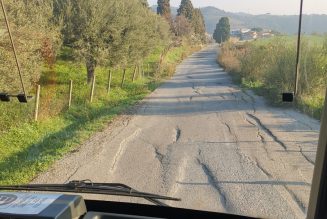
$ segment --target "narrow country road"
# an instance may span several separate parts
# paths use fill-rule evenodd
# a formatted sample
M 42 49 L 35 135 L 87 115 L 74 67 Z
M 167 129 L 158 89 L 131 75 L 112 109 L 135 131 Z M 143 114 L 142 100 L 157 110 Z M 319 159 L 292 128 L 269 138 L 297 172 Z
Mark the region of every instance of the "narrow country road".
M 319 122 L 291 109 L 272 108 L 267 105 L 262 98 L 233 84 L 228 74 L 216 63 L 217 46 L 210 46 L 191 56 L 178 66 L 176 74 L 150 95 L 129 115 L 122 115 L 112 123 L 102 132 L 97 134 L 73 153 L 60 160 L 47 172 L 40 175 L 33 183 L 62 183 L 70 180 L 89 179 L 95 182 L 118 182 L 127 184 L 138 190 L 182 198 L 182 202 L 166 202 L 172 206 L 219 212 L 224 212 L 269 218 L 305 218 L 307 209 L 319 130 Z M 99 198 L 108 200 L 131 201 L 139 203 L 148 203 L 140 199 L 87 196 L 93 198 Z

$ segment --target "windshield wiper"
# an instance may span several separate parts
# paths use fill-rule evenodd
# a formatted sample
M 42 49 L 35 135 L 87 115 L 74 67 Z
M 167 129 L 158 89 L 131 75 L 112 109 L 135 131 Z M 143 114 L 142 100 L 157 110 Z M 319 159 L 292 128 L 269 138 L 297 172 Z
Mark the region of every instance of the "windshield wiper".
M 0 186 L 0 190 L 17 191 L 37 191 L 60 192 L 76 193 L 97 194 L 104 195 L 123 196 L 143 198 L 157 205 L 164 206 L 169 206 L 164 203 L 158 200 L 182 201 L 181 199 L 148 193 L 140 192 L 126 185 L 117 183 L 94 183 L 89 180 L 83 180 L 81 181 L 72 181 L 66 184 L 34 184 L 24 185 L 4 186 Z

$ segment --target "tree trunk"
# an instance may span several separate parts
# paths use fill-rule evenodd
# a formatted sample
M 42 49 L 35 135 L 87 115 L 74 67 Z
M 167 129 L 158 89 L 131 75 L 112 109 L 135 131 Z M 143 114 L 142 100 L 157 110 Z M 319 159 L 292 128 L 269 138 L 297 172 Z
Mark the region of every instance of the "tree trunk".
M 86 58 L 87 77 L 87 83 L 90 84 L 91 84 L 94 76 L 95 70 L 97 63 L 94 57 L 90 55 Z
M 122 80 L 121 84 L 121 88 L 123 88 L 126 76 L 126 70 L 124 67 Z
M 142 78 L 144 78 L 145 74 L 144 65 L 143 63 L 141 67 L 142 67 Z
M 137 73 L 137 78 L 141 77 L 140 76 L 140 71 L 141 73 L 140 69 L 140 65 L 138 65 L 137 70 L 138 68 Z
M 110 69 L 109 72 L 108 80 L 107 89 L 107 93 L 109 94 L 111 90 L 112 75 L 112 71 Z
M 134 82 L 136 78 L 137 69 L 137 65 L 135 65 L 134 72 L 133 73 L 132 82 Z

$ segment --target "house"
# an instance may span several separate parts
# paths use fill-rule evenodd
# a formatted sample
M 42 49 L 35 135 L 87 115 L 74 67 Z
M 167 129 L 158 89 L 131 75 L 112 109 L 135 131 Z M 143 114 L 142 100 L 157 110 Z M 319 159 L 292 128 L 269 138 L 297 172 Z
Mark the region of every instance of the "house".
M 233 38 L 237 38 L 242 41 L 246 41 L 253 40 L 261 38 L 269 38 L 274 36 L 274 35 L 271 30 L 265 30 L 257 31 L 254 29 L 242 28 L 240 29 L 235 29 L 230 32 L 231 37 Z

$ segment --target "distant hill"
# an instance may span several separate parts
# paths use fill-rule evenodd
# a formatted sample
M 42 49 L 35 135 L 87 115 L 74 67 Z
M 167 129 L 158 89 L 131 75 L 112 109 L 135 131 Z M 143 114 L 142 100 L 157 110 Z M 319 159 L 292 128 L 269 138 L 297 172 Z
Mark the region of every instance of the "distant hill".
M 243 13 L 234 13 L 228 12 L 218 9 L 214 7 L 205 7 L 201 9 L 204 16 L 206 23 L 208 33 L 213 33 L 216 25 L 221 17 L 226 16 L 230 18 L 231 26 L 232 29 L 245 28 L 260 27 L 268 29 L 272 29 L 282 33 L 293 34 L 297 32 L 298 26 L 298 21 L 299 17 L 295 15 L 271 15 L 267 14 L 263 15 L 254 15 Z M 303 32 L 307 33 L 311 33 L 315 32 L 320 33 L 327 33 L 327 15 L 303 15 Z
M 223 10 L 210 6 L 208 7 L 201 8 L 201 10 L 205 19 L 207 31 L 212 34 L 220 18 L 226 16 L 230 18 L 231 26 L 232 29 L 246 28 L 261 27 L 267 29 L 271 29 L 283 33 L 289 34 L 293 34 L 297 33 L 298 23 L 298 16 L 294 15 L 272 15 L 268 14 L 260 15 L 253 15 L 245 13 L 237 13 L 227 12 Z M 311 15 L 303 15 L 303 32 L 311 34 L 312 33 L 327 33 L 327 15 L 320 15 L 315 14 Z M 172 14 L 175 15 L 177 14 L 177 8 L 172 6 Z M 157 6 L 152 6 L 152 10 L 156 12 Z

